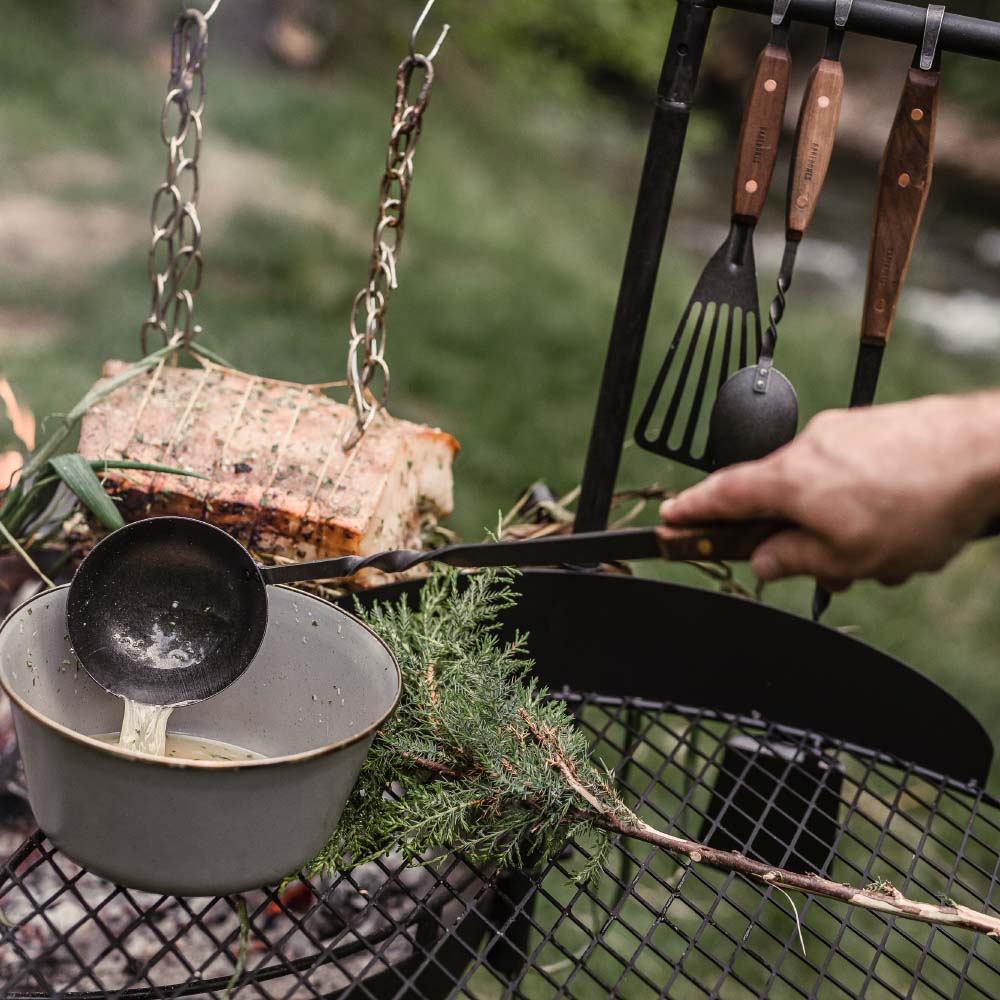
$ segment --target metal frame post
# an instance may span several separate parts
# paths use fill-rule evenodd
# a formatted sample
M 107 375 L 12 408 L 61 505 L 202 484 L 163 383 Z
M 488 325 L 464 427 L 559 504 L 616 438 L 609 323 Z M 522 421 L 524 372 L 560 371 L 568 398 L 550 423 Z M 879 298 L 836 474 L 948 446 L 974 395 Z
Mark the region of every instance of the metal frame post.
M 574 531 L 600 530 L 606 526 L 628 422 L 650 309 L 683 151 L 691 104 L 715 3 L 698 0 L 679 0 L 661 73 L 631 231 L 585 467 Z

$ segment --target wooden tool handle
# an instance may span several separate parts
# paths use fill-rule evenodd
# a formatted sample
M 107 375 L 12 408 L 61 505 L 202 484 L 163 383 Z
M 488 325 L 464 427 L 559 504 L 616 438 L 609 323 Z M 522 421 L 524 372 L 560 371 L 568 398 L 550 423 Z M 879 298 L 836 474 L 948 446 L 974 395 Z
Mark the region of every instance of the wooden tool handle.
M 889 338 L 896 309 L 931 184 L 939 76 L 937 72 L 910 68 L 881 164 L 862 323 L 861 340 L 865 342 L 885 344 Z
M 771 43 L 767 45 L 759 56 L 741 127 L 738 158 L 733 193 L 733 216 L 756 221 L 759 217 L 767 196 L 774 168 L 782 127 L 788 90 L 791 61 L 786 47 Z
M 844 83 L 843 67 L 839 61 L 824 58 L 819 61 L 811 73 L 802 102 L 797 129 L 795 150 L 790 174 L 786 221 L 789 238 L 801 238 L 811 222 L 828 169 L 839 121 Z
M 747 560 L 760 543 L 779 531 L 789 527 L 786 522 L 762 521 L 751 521 L 717 522 L 685 526 L 660 525 L 656 529 L 657 540 L 663 557 L 671 561 L 738 561 Z

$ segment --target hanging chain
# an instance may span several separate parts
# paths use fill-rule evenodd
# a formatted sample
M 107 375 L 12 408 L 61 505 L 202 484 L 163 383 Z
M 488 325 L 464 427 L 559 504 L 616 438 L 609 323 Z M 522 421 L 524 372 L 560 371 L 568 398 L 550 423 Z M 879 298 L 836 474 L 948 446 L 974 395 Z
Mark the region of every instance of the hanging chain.
M 396 268 L 404 231 L 406 203 L 413 175 L 413 160 L 434 77 L 433 61 L 448 30 L 447 24 L 430 54 L 414 53 L 415 37 L 433 1 L 424 8 L 411 36 L 410 52 L 397 69 L 395 98 L 384 175 L 379 188 L 379 210 L 374 232 L 374 242 L 367 282 L 354 299 L 351 312 L 347 375 L 357 416 L 356 424 L 344 435 L 344 448 L 349 449 L 356 445 L 380 409 L 387 404 L 391 374 L 385 358 L 386 332 L 385 316 L 391 293 L 397 286 Z M 423 80 L 412 103 L 410 97 L 414 74 L 422 70 Z M 369 387 L 380 373 L 382 384 L 378 397 Z
M 205 21 L 209 21 L 213 17 L 221 3 L 221 0 L 212 0 L 208 8 L 204 13 L 204 17 Z M 190 8 L 186 1 L 187 0 L 181 0 L 180 7 L 182 15 L 188 12 Z
M 165 345 L 172 341 L 187 344 L 200 330 L 193 320 L 194 296 L 200 287 L 202 274 L 201 226 L 197 210 L 199 187 L 199 158 L 202 142 L 202 115 L 205 104 L 204 58 L 207 46 L 208 19 L 218 5 L 216 1 L 206 15 L 196 9 L 185 9 L 175 24 L 172 39 L 171 74 L 161 116 L 160 133 L 168 151 L 166 179 L 155 191 L 150 216 L 152 235 L 147 264 L 152 290 L 151 312 L 140 328 L 143 354 L 149 353 L 148 335 L 151 330 L 158 331 Z

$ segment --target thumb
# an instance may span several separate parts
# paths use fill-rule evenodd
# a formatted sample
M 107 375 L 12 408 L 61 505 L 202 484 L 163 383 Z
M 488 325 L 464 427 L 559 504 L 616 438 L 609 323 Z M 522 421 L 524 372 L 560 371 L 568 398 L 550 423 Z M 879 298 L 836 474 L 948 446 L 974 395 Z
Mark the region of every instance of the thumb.
M 758 546 L 751 557 L 751 569 L 760 580 L 767 582 L 794 576 L 807 576 L 834 581 L 845 580 L 845 574 L 829 545 L 819 537 L 801 529 L 781 531 Z

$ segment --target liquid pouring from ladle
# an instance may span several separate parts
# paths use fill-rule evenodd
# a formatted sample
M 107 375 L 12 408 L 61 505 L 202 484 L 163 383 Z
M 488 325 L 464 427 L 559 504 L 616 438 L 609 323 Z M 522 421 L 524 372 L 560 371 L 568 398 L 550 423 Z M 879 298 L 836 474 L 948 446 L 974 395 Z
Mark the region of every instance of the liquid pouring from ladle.
M 431 560 L 459 567 L 536 566 L 660 558 L 677 561 L 748 559 L 757 545 L 780 527 L 773 522 L 735 522 L 696 526 L 644 528 L 576 534 L 510 542 L 459 544 L 432 551 L 401 550 L 364 557 L 350 556 L 279 566 L 260 566 L 240 542 L 212 524 L 187 518 L 162 516 L 133 522 L 103 538 L 83 560 L 70 586 L 67 603 L 68 629 L 74 652 L 93 679 L 112 694 L 149 705 L 176 706 L 204 700 L 233 683 L 249 666 L 263 641 L 268 615 L 267 585 L 348 577 L 368 567 L 396 574 Z M 305 621 L 302 635 L 308 643 L 310 629 Z
M 823 55 L 812 71 L 802 100 L 796 133 L 795 147 L 790 167 L 786 213 L 786 243 L 777 281 L 777 291 L 769 309 L 768 322 L 757 363 L 735 372 L 720 389 L 712 409 L 707 451 L 715 468 L 760 458 L 793 439 L 798 427 L 798 400 L 790 380 L 773 366 L 778 327 L 785 310 L 785 296 L 791 285 L 797 250 L 812 219 L 828 169 L 839 122 L 844 80 L 840 56 L 852 0 L 837 0 L 833 27 L 829 30 Z

